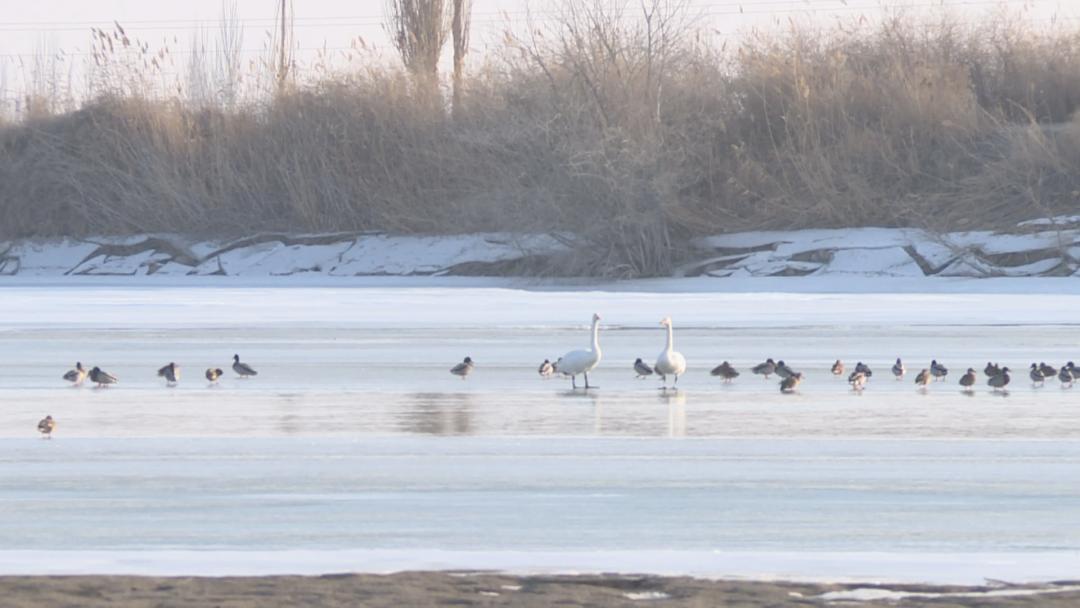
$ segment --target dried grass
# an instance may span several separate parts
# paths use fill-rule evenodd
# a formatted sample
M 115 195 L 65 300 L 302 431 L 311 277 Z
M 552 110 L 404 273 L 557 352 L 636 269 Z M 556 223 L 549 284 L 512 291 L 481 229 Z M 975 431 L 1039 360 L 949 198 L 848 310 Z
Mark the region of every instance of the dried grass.
M 1080 30 L 1033 30 L 1003 16 L 975 25 L 897 17 L 880 23 L 820 30 L 798 28 L 750 38 L 736 48 L 716 49 L 694 29 L 686 11 L 660 1 L 636 20 L 610 10 L 608 3 L 567 2 L 562 24 L 525 37 L 508 37 L 506 47 L 464 78 L 461 107 L 453 114 L 435 112 L 406 70 L 374 66 L 354 73 L 329 73 L 258 103 L 147 95 L 152 71 L 109 75 L 118 83 L 75 111 L 53 111 L 47 98 L 19 123 L 0 123 L 0 237 L 166 232 L 232 236 L 257 231 L 387 230 L 400 232 L 549 231 L 563 235 L 576 251 L 549 270 L 554 273 L 638 276 L 666 273 L 679 259 L 688 237 L 730 230 L 881 225 L 951 229 L 1004 227 L 1031 217 L 1077 211 L 1080 188 L 1080 125 L 1072 120 L 1080 100 Z

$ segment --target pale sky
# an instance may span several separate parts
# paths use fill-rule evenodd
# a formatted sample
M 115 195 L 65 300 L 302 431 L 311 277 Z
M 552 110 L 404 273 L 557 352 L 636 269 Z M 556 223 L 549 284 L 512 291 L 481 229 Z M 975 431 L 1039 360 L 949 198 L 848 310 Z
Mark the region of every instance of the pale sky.
M 156 49 L 167 44 L 177 59 L 189 54 L 193 33 L 200 27 L 208 29 L 208 40 L 212 43 L 221 16 L 222 0 L 155 1 L 151 0 L 7 0 L 0 14 L 0 98 L 15 95 L 40 49 L 64 52 L 70 65 L 87 56 L 90 27 L 111 28 L 113 20 L 119 21 L 129 34 Z M 946 5 L 954 14 L 973 19 L 1004 7 L 1036 22 L 1050 24 L 1053 19 L 1080 24 L 1080 1 L 1060 0 L 686 0 L 704 16 L 706 27 L 713 35 L 731 37 L 754 28 L 766 28 L 793 20 L 812 20 L 823 23 L 838 19 L 881 16 L 883 6 L 926 12 Z M 358 35 L 393 58 L 383 27 L 384 0 L 292 0 L 295 23 L 296 59 L 303 65 L 313 61 L 319 49 L 324 47 L 334 54 L 343 55 Z M 519 27 L 526 22 L 528 12 L 538 19 L 550 18 L 559 0 L 474 0 L 472 51 L 478 53 L 499 42 L 499 33 L 508 26 Z M 258 57 L 264 51 L 280 0 L 234 0 L 244 27 L 244 51 L 246 57 Z M 604 0 L 629 2 L 632 6 L 637 0 Z

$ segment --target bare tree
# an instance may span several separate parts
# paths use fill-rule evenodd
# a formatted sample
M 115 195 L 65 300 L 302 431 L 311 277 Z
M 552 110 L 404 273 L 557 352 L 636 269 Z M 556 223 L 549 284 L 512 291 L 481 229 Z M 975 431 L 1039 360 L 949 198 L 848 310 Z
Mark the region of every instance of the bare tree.
M 387 29 L 406 67 L 414 76 L 419 93 L 435 103 L 438 98 L 438 62 L 448 34 L 447 19 L 448 7 L 447 0 L 387 0 Z
M 215 74 L 217 82 L 217 92 L 224 105 L 230 109 L 234 108 L 238 100 L 241 77 L 241 56 L 243 44 L 243 26 L 238 12 L 236 0 L 223 0 L 215 60 Z
M 207 55 L 205 31 L 201 29 L 192 33 L 191 40 L 191 47 L 187 62 L 186 89 L 186 98 L 189 105 L 200 108 L 207 105 L 211 100 L 211 85 L 209 76 L 206 69 L 207 65 Z
M 280 31 L 274 34 L 274 48 L 277 52 L 277 71 L 276 76 L 278 92 L 283 92 L 287 86 L 291 71 L 292 63 L 291 51 L 293 40 L 292 13 L 293 13 L 291 0 L 280 0 L 277 17 Z
M 453 77 L 452 108 L 455 115 L 459 115 L 461 108 L 461 100 L 463 84 L 463 73 L 465 57 L 468 51 L 469 36 L 471 17 L 472 0 L 453 0 L 452 32 L 453 44 Z

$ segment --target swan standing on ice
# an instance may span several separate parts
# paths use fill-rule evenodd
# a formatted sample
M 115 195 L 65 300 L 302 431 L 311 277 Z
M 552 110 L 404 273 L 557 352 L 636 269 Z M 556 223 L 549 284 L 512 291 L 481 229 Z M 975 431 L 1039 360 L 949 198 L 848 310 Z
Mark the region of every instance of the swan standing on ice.
M 599 322 L 601 318 L 598 314 L 594 314 L 592 319 L 591 338 L 591 345 L 589 349 L 577 350 L 569 352 L 559 359 L 555 367 L 557 371 L 565 376 L 571 376 L 572 388 L 576 389 L 576 375 L 583 374 L 585 379 L 585 389 L 594 388 L 589 386 L 587 373 L 592 370 L 599 364 L 602 355 L 599 344 L 598 335 Z
M 87 372 L 82 366 L 81 362 L 77 362 L 75 368 L 65 373 L 62 378 L 76 385 L 81 385 L 87 376 Z
M 673 350 L 673 332 L 672 321 L 670 317 L 666 317 L 660 321 L 660 325 L 666 328 L 667 334 L 666 348 L 660 354 L 653 368 L 660 378 L 665 384 L 666 389 L 666 375 L 674 375 L 674 379 L 673 386 L 677 384 L 678 377 L 684 373 L 687 365 L 685 357 L 680 353 Z

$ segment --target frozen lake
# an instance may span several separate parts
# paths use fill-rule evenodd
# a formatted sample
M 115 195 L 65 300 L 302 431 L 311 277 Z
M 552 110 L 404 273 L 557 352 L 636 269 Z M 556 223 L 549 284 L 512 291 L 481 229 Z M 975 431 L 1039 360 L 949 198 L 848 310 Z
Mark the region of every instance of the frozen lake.
M 888 294 L 586 292 L 479 288 L 292 288 L 138 287 L 120 284 L 102 286 L 0 285 L 0 573 L 60 572 L 269 573 L 445 567 L 500 567 L 524 570 L 625 570 L 743 576 L 854 577 L 978 582 L 983 575 L 1011 580 L 1065 578 L 1080 568 L 1080 390 L 1063 390 L 1056 381 L 1035 389 L 1025 380 L 1029 362 L 1080 360 L 1080 325 L 1071 324 L 1080 296 L 1003 293 Z M 604 361 L 591 379 L 600 389 L 571 391 L 567 381 L 537 377 L 538 362 L 586 345 L 588 317 L 601 313 Z M 691 364 L 677 391 L 660 391 L 656 380 L 635 380 L 629 366 L 637 356 L 653 361 L 665 340 L 657 321 L 668 313 L 675 318 L 677 347 Z M 1018 370 L 1008 395 L 991 394 L 981 374 L 975 394 L 961 394 L 955 382 L 968 365 L 980 370 L 990 359 Z M 797 395 L 780 395 L 775 382 L 752 377 L 747 368 L 769 356 L 785 360 L 808 376 Z M 101 366 L 122 380 L 112 389 L 68 388 L 58 377 L 76 361 Z M 834 359 L 870 363 L 876 375 L 861 395 L 827 372 Z M 949 380 L 918 392 L 911 379 L 933 357 L 951 367 Z M 734 385 L 723 385 L 707 371 L 725 358 L 744 373 Z M 171 360 L 182 365 L 181 385 L 168 389 L 153 372 Z M 261 372 L 257 378 L 238 380 L 228 369 L 234 352 Z M 476 374 L 463 382 L 446 371 L 467 354 L 478 362 Z M 47 413 L 59 421 L 54 441 L 37 440 L 34 426 Z M 896 355 L 907 361 L 911 377 L 897 383 L 887 371 Z M 220 386 L 208 387 L 201 374 L 210 365 L 228 370 Z

